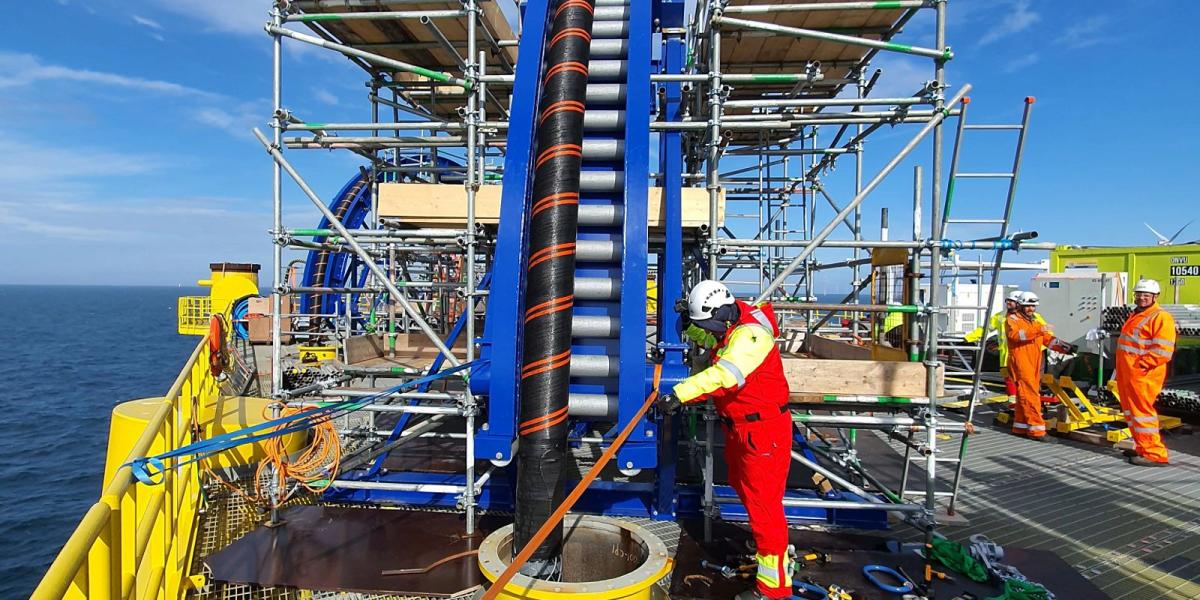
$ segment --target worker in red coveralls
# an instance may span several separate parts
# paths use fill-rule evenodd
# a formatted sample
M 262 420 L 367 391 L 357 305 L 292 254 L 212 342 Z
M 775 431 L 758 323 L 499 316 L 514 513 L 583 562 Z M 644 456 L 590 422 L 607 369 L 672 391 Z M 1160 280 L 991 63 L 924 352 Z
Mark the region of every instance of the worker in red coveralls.
M 1159 421 L 1155 403 L 1165 381 L 1167 366 L 1173 355 L 1177 338 L 1175 321 L 1171 315 L 1156 303 L 1161 290 L 1156 280 L 1140 280 L 1134 287 L 1135 309 L 1123 325 L 1116 346 L 1116 378 L 1119 400 L 1133 437 L 1136 449 L 1126 452 L 1129 462 L 1135 465 L 1155 467 L 1169 464 L 1168 452 L 1161 438 Z
M 789 393 L 780 353 L 774 342 L 779 330 L 771 305 L 767 303 L 755 306 L 735 299 L 727 287 L 720 282 L 709 280 L 698 283 L 691 291 L 687 301 L 687 338 L 711 350 L 712 365 L 675 385 L 669 392 L 661 391 L 657 406 L 664 414 L 672 414 L 684 404 L 698 403 L 711 397 L 725 427 L 725 453 L 729 482 L 746 508 L 756 547 L 756 588 L 739 595 L 738 600 L 791 597 L 793 564 L 788 551 L 788 528 L 782 502 L 791 459 L 792 421 L 787 406 Z

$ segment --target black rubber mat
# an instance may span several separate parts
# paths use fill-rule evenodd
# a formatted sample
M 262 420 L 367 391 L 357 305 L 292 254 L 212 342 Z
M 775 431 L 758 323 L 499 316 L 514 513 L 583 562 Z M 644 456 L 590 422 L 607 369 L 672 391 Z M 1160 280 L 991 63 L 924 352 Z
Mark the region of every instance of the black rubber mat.
M 300 506 L 281 511 L 285 524 L 275 528 L 260 527 L 207 559 L 214 581 L 251 584 L 267 587 L 282 586 L 313 590 L 392 593 L 427 596 L 448 596 L 484 582 L 477 566 L 476 555 L 469 555 L 439 566 L 425 573 L 396 576 L 382 576 L 384 570 L 424 568 L 445 557 L 476 549 L 489 532 L 503 525 L 503 521 L 482 517 L 473 537 L 463 537 L 464 525 L 461 515 L 372 508 L 354 508 L 330 506 Z

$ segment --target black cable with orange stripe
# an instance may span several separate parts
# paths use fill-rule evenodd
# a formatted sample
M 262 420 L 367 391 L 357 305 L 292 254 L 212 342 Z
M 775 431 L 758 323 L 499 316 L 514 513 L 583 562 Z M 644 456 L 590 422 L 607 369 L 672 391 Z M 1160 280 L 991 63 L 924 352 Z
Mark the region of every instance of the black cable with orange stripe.
M 563 500 L 565 492 L 569 370 L 571 351 L 571 330 L 583 125 L 593 14 L 592 0 L 559 0 L 554 13 L 545 50 L 532 187 L 526 281 L 522 371 L 520 387 L 517 464 L 518 475 L 513 549 L 521 549 L 537 532 Z M 557 573 L 562 540 L 561 527 L 546 538 L 521 571 L 532 577 L 551 578 Z

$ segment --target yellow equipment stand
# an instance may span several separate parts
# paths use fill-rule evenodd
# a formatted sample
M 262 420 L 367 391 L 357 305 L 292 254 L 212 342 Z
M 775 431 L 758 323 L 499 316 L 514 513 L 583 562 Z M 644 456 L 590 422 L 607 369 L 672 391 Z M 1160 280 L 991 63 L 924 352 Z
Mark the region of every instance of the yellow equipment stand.
M 1044 373 L 1041 383 L 1050 389 L 1055 397 L 1059 400 L 1058 417 L 1048 420 L 1047 427 L 1061 434 L 1066 434 L 1098 424 L 1117 422 L 1124 422 L 1124 417 L 1120 410 L 1102 406 L 1098 407 L 1092 404 L 1069 376 L 1056 377 Z M 1115 443 L 1130 436 L 1127 428 L 1109 429 L 1105 434 L 1109 442 Z

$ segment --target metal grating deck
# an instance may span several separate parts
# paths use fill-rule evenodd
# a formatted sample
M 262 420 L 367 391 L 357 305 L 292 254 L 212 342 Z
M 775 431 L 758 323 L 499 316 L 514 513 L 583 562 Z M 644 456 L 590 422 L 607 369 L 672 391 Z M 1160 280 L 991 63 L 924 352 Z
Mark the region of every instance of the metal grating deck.
M 1200 439 L 1190 435 L 1166 437 L 1173 466 L 1157 469 L 1127 465 L 1117 450 L 1064 440 L 1047 443 L 1018 438 L 996 428 L 981 428 L 969 443 L 959 512 L 969 520 L 969 526 L 942 529 L 950 537 L 960 541 L 975 533 L 983 533 L 999 544 L 1053 551 L 1114 599 L 1159 598 L 1200 599 L 1200 455 Z M 981 423 L 991 415 L 982 415 L 975 420 Z

